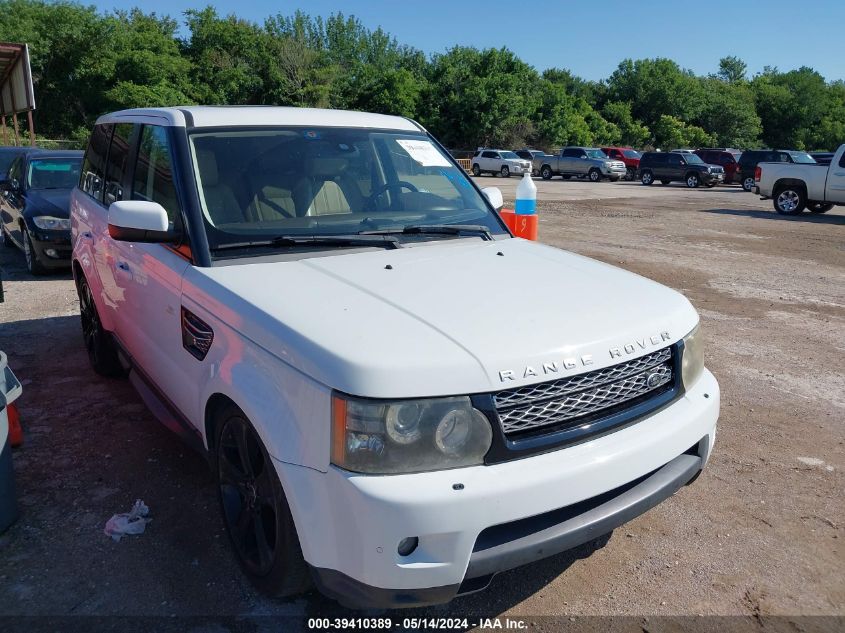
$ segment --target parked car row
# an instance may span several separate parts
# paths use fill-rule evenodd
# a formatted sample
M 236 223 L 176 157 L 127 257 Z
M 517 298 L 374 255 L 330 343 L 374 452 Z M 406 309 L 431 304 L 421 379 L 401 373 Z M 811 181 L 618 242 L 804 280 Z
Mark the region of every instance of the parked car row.
M 0 210 L 0 229 L 2 233 L 4 246 L 11 248 L 16 247 L 23 251 L 28 269 L 32 274 L 41 274 L 53 269 L 70 267 L 71 251 L 69 209 L 70 192 L 79 182 L 83 152 L 71 150 L 51 150 L 16 147 L 2 147 L 0 151 Z
M 829 164 L 834 155 L 828 152 L 809 153 L 797 150 L 757 149 L 744 151 L 733 148 L 679 148 L 664 152 L 640 152 L 630 147 L 607 146 L 599 148 L 568 146 L 551 155 L 535 149 L 525 148 L 512 151 L 479 148 L 472 159 L 472 173 L 477 176 L 486 173 L 508 177 L 511 173 L 522 174 L 525 170 L 525 161 L 531 161 L 531 174 L 547 180 L 557 176 L 567 179 L 573 177 L 586 178 L 594 182 L 606 179 L 613 181 L 638 179 L 646 186 L 658 181 L 667 184 L 674 181 L 685 182 L 689 187 L 712 186 L 719 184 L 739 184 L 749 193 L 754 187 L 754 172 L 758 164 L 765 162 L 809 164 Z M 647 155 L 646 168 L 640 162 Z

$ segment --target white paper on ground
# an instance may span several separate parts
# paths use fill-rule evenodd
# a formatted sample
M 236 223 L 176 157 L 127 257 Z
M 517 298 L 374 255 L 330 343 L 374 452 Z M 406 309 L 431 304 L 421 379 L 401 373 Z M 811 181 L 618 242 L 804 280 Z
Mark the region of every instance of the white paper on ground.
M 113 515 L 107 522 L 104 529 L 104 534 L 111 537 L 114 541 L 119 541 L 123 536 L 133 534 L 142 534 L 146 526 L 152 519 L 146 517 L 149 512 L 149 508 L 138 498 L 129 513 L 124 513 Z
M 434 145 L 430 141 L 423 139 L 397 139 L 397 143 L 406 150 L 412 159 L 424 166 L 440 166 L 447 167 L 452 166 L 448 159 L 442 155 Z

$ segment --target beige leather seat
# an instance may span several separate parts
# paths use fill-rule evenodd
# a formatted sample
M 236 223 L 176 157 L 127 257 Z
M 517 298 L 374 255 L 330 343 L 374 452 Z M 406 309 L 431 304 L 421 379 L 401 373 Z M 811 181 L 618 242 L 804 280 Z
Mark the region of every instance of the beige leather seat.
M 314 216 L 351 213 L 351 208 L 345 192 L 338 183 L 348 163 L 344 158 L 313 158 L 308 161 L 306 172 L 311 177 L 298 184 L 294 196 L 299 202 L 298 206 L 306 209 L 303 215 Z
M 201 180 L 202 192 L 205 202 L 205 206 L 212 224 L 217 225 L 232 223 L 240 223 L 246 221 L 242 210 L 232 190 L 227 184 L 220 182 L 218 167 L 215 153 L 207 150 L 197 150 L 196 154 Z
M 291 189 L 268 184 L 260 187 L 251 206 L 251 212 L 258 221 L 273 221 L 296 217 L 296 209 Z

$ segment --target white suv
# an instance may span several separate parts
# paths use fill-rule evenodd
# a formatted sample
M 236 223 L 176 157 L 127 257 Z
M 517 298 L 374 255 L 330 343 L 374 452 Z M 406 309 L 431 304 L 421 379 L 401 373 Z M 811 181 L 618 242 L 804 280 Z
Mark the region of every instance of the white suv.
M 511 174 L 521 175 L 527 171 L 530 173 L 532 165 L 531 161 L 523 159 L 518 156 L 512 151 L 491 149 L 479 149 L 472 158 L 471 165 L 471 170 L 474 176 L 478 177 L 483 173 L 489 173 L 493 175 L 499 174 L 503 177 L 510 177 Z
M 154 414 L 208 456 L 216 476 L 224 521 L 243 569 L 256 584 L 274 595 L 295 595 L 313 582 L 325 593 L 351 606 L 388 607 L 438 603 L 486 586 L 493 574 L 587 542 L 654 506 L 696 477 L 706 463 L 715 439 L 719 404 L 718 383 L 704 367 L 698 315 L 683 295 L 644 278 L 549 246 L 512 238 L 495 211 L 503 202 L 498 189 L 480 190 L 422 126 L 402 118 L 364 113 L 286 108 L 193 107 L 123 111 L 98 119 L 71 202 L 74 275 L 79 293 L 84 340 L 94 369 L 107 375 L 128 375 Z

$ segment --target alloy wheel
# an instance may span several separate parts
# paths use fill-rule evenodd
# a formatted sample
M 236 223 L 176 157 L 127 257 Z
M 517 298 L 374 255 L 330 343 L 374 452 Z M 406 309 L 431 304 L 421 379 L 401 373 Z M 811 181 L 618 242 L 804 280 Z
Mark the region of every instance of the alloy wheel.
M 778 207 L 785 213 L 792 213 L 797 209 L 800 203 L 800 197 L 796 191 L 787 189 L 780 193 L 777 198 Z
M 222 431 L 218 453 L 218 469 L 220 492 L 224 515 L 230 535 L 240 558 L 251 573 L 261 576 L 268 574 L 275 562 L 278 537 L 277 503 L 271 465 L 265 454 L 255 433 L 243 419 L 230 417 Z

